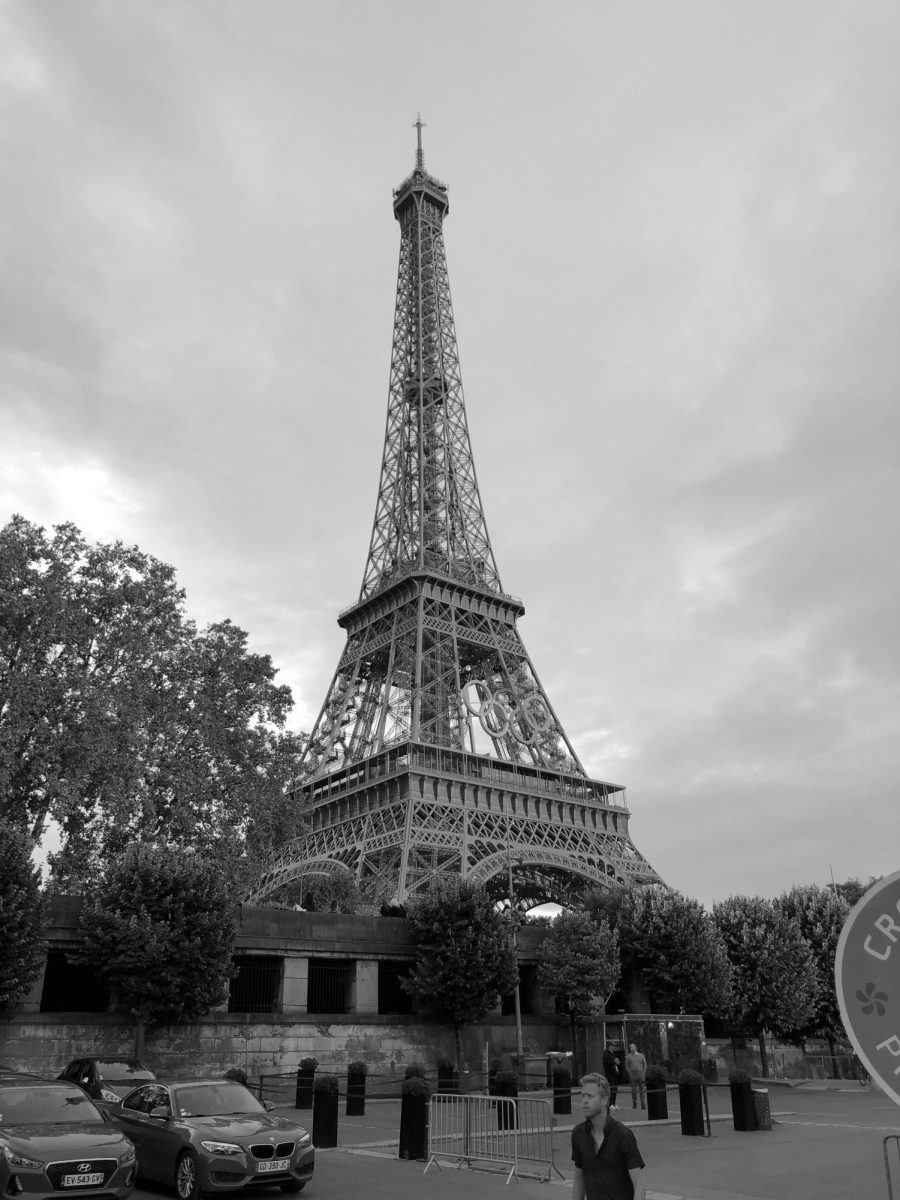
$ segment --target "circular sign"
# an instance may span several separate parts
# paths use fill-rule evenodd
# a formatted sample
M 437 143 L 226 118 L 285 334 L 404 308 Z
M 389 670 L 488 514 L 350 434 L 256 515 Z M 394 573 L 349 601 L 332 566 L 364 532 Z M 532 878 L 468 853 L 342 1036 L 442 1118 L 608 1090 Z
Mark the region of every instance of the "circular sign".
M 862 1063 L 896 1104 L 900 1104 L 900 875 L 899 871 L 875 883 L 862 897 L 850 913 L 840 935 L 835 961 L 836 991 L 844 1027 Z

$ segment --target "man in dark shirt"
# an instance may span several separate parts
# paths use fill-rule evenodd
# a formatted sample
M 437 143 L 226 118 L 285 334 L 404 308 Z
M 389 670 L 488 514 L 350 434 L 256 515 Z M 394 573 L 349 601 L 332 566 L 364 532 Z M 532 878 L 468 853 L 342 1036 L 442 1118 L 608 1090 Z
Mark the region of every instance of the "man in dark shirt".
M 609 1086 L 605 1076 L 592 1072 L 581 1079 L 582 1111 L 587 1119 L 572 1130 L 572 1158 L 574 1165 L 573 1200 L 647 1200 L 643 1175 L 644 1161 L 638 1149 L 634 1133 L 609 1115 Z

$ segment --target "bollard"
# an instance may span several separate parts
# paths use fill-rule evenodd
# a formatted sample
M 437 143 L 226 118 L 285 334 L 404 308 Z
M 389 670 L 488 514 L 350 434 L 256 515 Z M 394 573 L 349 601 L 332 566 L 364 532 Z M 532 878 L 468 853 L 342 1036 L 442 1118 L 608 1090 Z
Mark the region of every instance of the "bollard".
M 303 1058 L 298 1066 L 296 1082 L 295 1105 L 296 1109 L 311 1109 L 313 1104 L 313 1093 L 315 1072 L 319 1062 L 314 1058 Z
M 352 1116 L 365 1115 L 366 1086 L 367 1066 L 363 1061 L 349 1063 L 347 1076 L 346 1116 Z
M 569 1070 L 561 1065 L 553 1068 L 552 1076 L 553 1080 L 553 1114 L 571 1114 L 571 1076 Z
M 757 1129 L 751 1077 L 746 1071 L 737 1069 L 731 1073 L 729 1085 L 732 1108 L 734 1130 L 739 1131 L 753 1131 Z
M 703 1111 L 702 1086 L 703 1081 L 700 1073 L 690 1069 L 684 1069 L 679 1073 L 678 1082 L 681 1127 L 682 1135 L 705 1136 Z
M 654 1064 L 648 1067 L 645 1078 L 648 1120 L 664 1120 L 668 1118 L 668 1110 L 665 1072 L 658 1065 Z
M 338 1133 L 338 1113 L 339 1091 L 338 1079 L 335 1075 L 323 1074 L 316 1079 L 314 1089 L 312 1142 L 317 1149 L 337 1147 Z
M 430 1090 L 426 1081 L 418 1075 L 406 1078 L 401 1086 L 401 1106 L 399 1148 L 399 1157 L 403 1159 L 426 1159 L 428 1151 L 428 1111 Z

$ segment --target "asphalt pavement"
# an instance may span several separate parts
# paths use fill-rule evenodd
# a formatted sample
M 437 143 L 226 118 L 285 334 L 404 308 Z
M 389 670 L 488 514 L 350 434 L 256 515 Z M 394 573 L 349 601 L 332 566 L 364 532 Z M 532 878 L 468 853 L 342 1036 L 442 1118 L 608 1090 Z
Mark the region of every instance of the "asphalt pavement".
M 887 1197 L 882 1142 L 886 1134 L 900 1138 L 900 1110 L 876 1089 L 809 1087 L 769 1089 L 773 1130 L 742 1134 L 733 1129 L 728 1088 L 709 1088 L 710 1136 L 685 1136 L 681 1133 L 676 1091 L 669 1091 L 670 1120 L 649 1122 L 642 1110 L 633 1111 L 626 1092 L 616 1116 L 634 1129 L 645 1162 L 649 1200 L 883 1200 Z M 440 1200 L 461 1197 L 479 1200 L 505 1195 L 506 1171 L 477 1170 L 445 1163 L 440 1168 L 398 1158 L 399 1100 L 368 1100 L 364 1117 L 346 1117 L 341 1108 L 336 1149 L 318 1149 L 315 1175 L 303 1197 L 363 1197 L 380 1200 Z M 508 1185 L 520 1199 L 564 1197 L 571 1185 L 570 1129 L 581 1118 L 575 1093 L 572 1116 L 558 1115 L 552 1141 L 556 1172 L 548 1183 L 522 1175 Z M 892 1144 L 894 1196 L 900 1197 L 900 1157 Z M 262 1187 L 243 1194 L 250 1200 L 271 1200 L 280 1193 Z M 140 1200 L 173 1196 L 172 1191 L 141 1189 L 134 1194 Z M 313 1113 L 280 1107 L 311 1127 Z

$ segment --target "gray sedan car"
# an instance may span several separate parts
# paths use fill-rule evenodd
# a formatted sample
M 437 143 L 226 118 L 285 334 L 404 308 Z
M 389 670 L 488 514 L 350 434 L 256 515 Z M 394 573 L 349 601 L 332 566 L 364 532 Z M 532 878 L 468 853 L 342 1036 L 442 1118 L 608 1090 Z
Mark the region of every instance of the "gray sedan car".
M 193 1200 L 206 1193 L 233 1191 L 249 1185 L 276 1184 L 285 1192 L 299 1192 L 314 1174 L 314 1151 L 308 1131 L 290 1118 L 272 1114 L 241 1084 L 220 1079 L 170 1083 L 147 1083 L 132 1090 L 119 1105 L 103 1104 L 114 1123 L 132 1140 L 137 1150 L 138 1176 L 175 1186 L 179 1200 Z

